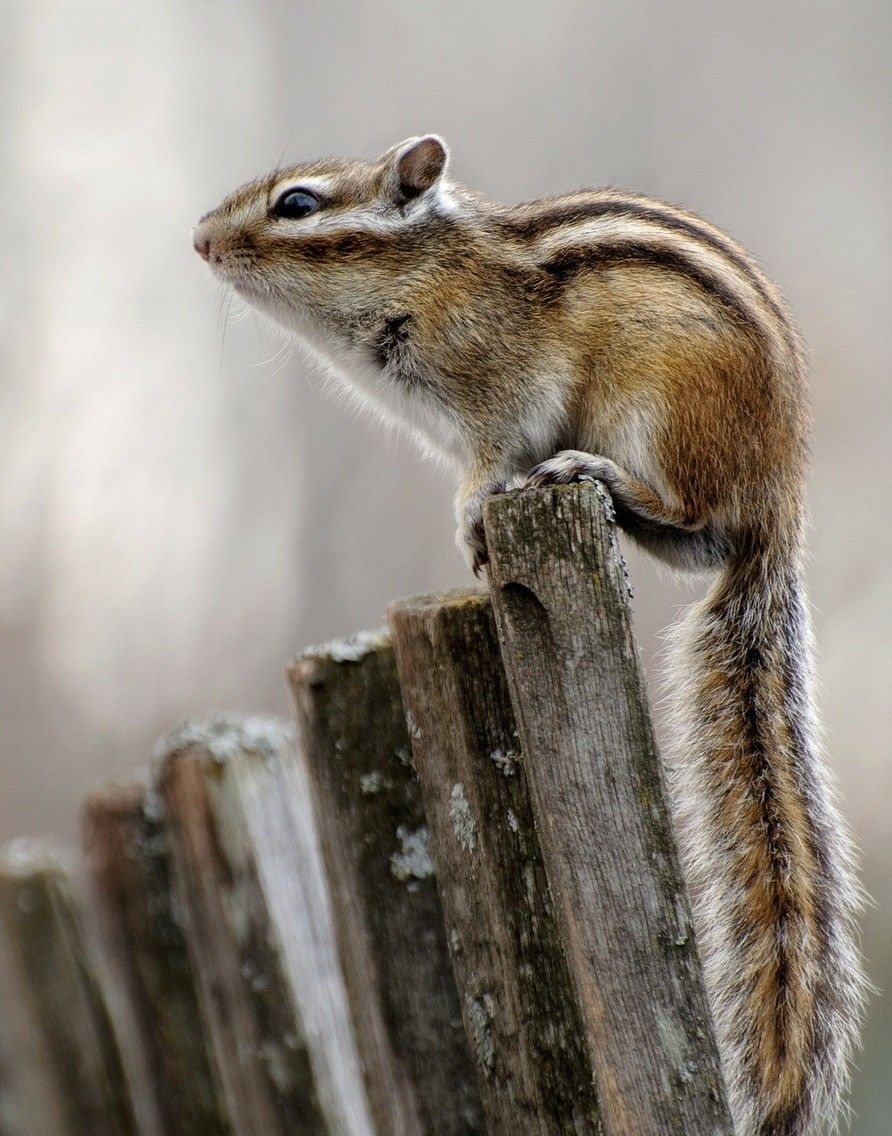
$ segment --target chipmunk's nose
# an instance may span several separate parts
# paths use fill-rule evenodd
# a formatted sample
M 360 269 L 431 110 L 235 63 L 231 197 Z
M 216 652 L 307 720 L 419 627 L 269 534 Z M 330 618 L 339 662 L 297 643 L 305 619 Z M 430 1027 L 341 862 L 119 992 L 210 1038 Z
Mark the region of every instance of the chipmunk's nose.
M 204 224 L 198 224 L 192 230 L 192 248 L 198 253 L 202 260 L 210 260 L 211 254 L 209 226 Z
M 196 252 L 206 261 L 210 259 L 211 251 L 211 245 L 210 238 L 202 226 L 198 226 L 193 232 L 193 246 Z

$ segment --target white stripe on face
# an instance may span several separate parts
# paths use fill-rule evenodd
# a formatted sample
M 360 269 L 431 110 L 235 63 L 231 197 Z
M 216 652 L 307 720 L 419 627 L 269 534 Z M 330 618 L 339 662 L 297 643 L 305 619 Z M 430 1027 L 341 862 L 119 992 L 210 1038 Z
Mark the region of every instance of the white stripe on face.
M 461 214 L 462 207 L 450 184 L 440 183 L 399 209 L 385 199 L 378 199 L 347 209 L 326 210 L 324 203 L 327 194 L 331 194 L 336 185 L 335 178 L 318 175 L 301 178 L 290 177 L 280 179 L 267 194 L 267 211 L 286 191 L 304 189 L 319 196 L 323 204 L 321 209 L 303 218 L 294 219 L 276 218 L 275 223 L 282 226 L 282 232 L 293 231 L 295 235 L 325 235 L 359 231 L 385 235 L 403 230 L 427 215 L 435 213 L 441 216 L 456 216 Z

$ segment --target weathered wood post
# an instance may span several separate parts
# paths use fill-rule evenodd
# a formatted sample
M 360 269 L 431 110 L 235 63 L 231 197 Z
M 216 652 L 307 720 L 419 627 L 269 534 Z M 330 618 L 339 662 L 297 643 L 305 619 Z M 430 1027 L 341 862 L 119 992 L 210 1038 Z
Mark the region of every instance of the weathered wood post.
M 610 497 L 599 483 L 505 494 L 486 503 L 485 526 L 490 558 L 489 581 L 546 872 L 594 1068 L 604 1136 L 731 1136 L 732 1130 L 701 971 L 668 808 L 664 776 L 657 751 L 632 630 L 624 566 L 618 550 Z
M 82 909 L 64 857 L 44 844 L 15 842 L 0 854 L 0 928 L 3 940 L 3 1011 L 10 1098 L 24 1131 L 49 1136 L 136 1136 L 136 1125 L 118 1042 L 114 1032 L 97 963 L 84 930 Z
M 420 787 L 412 765 L 410 741 L 389 637 L 381 632 L 311 650 L 292 665 L 290 675 L 336 917 L 337 939 L 378 1136 L 482 1136 L 484 1129 L 473 1068 L 463 1031 L 432 860 Z
M 485 507 L 490 590 L 408 600 L 390 609 L 392 630 L 310 650 L 289 670 L 304 747 L 283 724 L 252 719 L 192 724 L 164 742 L 156 782 L 95 793 L 85 809 L 85 846 L 112 975 L 128 996 L 124 1014 L 94 959 L 63 867 L 48 852 L 20 846 L 0 858 L 0 979 L 6 996 L 0 1017 L 0 1136 L 137 1136 L 436 1136 L 732 1136 L 724 1086 L 631 624 L 626 581 L 607 492 L 599 484 L 502 494 Z M 129 1024 L 143 1044 L 131 1053 L 123 1041 Z
M 141 1136 L 195 1136 L 233 1136 L 226 1107 L 215 1081 L 198 998 L 198 982 L 172 895 L 169 838 L 160 796 L 143 783 L 99 789 L 88 798 L 83 809 L 84 850 L 108 965 L 126 996 L 133 1032 L 140 1042 L 136 1058 L 140 1063 L 138 1082 L 148 1119 L 143 1119 Z
M 214 1061 L 234 1131 L 244 1136 L 373 1136 L 355 1048 L 352 1026 L 332 937 L 330 906 L 302 769 L 296 758 L 292 731 L 281 723 L 247 719 L 191 724 L 163 743 L 158 785 L 166 811 L 173 867 L 173 888 L 199 986 L 199 998 L 211 1038 Z
M 593 1081 L 593 1061 L 548 890 L 530 797 L 526 762 L 517 735 L 489 597 L 478 591 L 423 597 L 393 605 L 390 614 L 404 699 L 414 722 L 413 748 L 431 825 L 439 882 L 466 1027 L 473 1044 L 490 1136 L 596 1136 L 600 1131 Z

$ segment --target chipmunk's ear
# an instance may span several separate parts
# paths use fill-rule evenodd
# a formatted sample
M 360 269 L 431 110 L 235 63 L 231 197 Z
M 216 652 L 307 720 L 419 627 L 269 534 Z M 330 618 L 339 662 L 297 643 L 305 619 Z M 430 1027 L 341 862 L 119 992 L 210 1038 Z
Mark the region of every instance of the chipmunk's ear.
M 388 188 L 403 202 L 409 201 L 435 186 L 442 179 L 448 160 L 448 152 L 445 142 L 435 134 L 409 139 L 390 150 L 384 157 L 388 165 Z

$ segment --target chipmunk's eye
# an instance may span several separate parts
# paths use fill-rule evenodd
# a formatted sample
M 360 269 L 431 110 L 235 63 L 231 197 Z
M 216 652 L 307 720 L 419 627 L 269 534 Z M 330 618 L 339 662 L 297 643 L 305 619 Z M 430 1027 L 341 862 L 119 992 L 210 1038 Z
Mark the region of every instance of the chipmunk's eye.
M 319 199 L 312 193 L 304 189 L 289 189 L 284 192 L 275 203 L 272 209 L 272 215 L 276 217 L 292 219 L 304 217 L 318 209 L 320 205 Z

